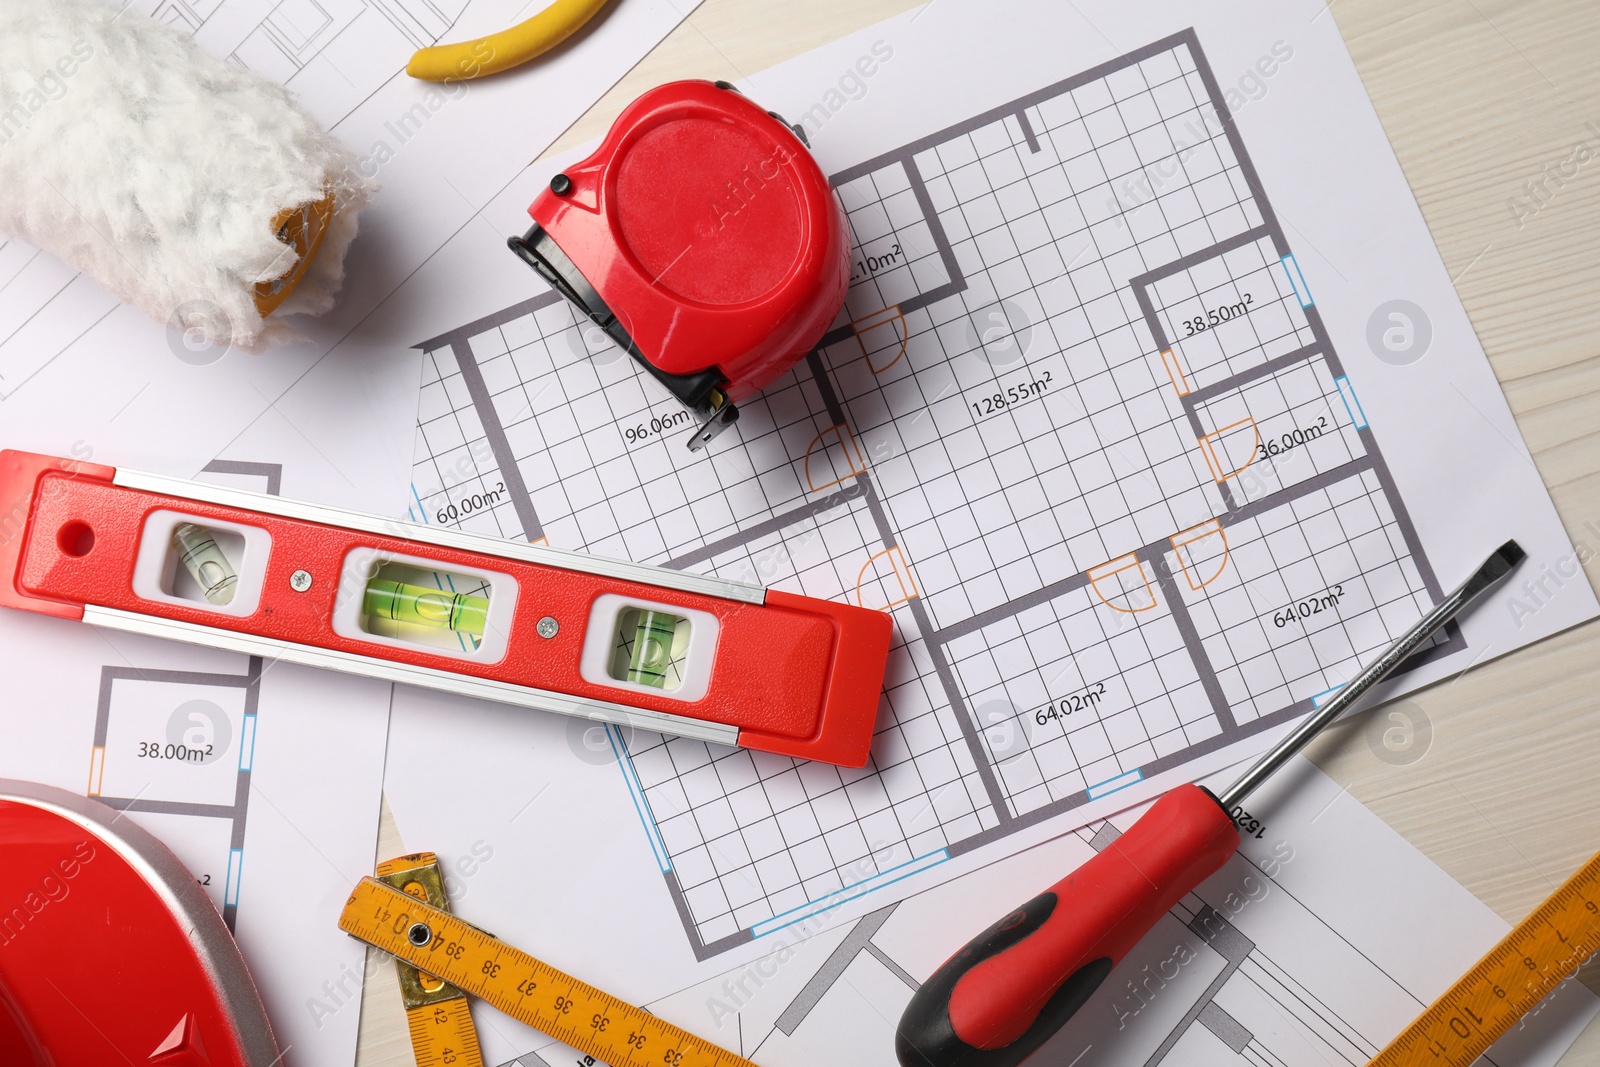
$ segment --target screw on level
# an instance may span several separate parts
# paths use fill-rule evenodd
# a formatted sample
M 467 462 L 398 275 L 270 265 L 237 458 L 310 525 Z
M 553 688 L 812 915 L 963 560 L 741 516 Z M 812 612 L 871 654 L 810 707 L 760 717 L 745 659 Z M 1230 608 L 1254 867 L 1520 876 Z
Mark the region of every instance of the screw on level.
M 292 589 L 297 592 L 305 592 L 313 585 L 313 579 L 310 573 L 302 569 L 294 572 L 290 577 L 289 583 Z
M 559 625 L 557 620 L 550 616 L 546 616 L 537 622 L 536 631 L 540 636 L 547 639 L 552 638 L 559 632 Z
M 552 178 L 550 184 L 550 188 L 553 193 L 558 196 L 567 196 L 571 190 L 572 186 L 571 178 L 563 173 L 559 173 Z
M 431 942 L 433 935 L 430 927 L 425 922 L 415 922 L 407 929 L 407 939 L 413 945 L 419 947 L 425 946 Z

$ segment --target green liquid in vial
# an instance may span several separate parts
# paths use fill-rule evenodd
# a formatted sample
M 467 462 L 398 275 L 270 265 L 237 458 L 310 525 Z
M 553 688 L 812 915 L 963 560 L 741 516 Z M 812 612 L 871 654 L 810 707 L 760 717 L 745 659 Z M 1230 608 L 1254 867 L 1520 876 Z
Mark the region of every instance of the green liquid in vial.
M 456 594 L 414 585 L 374 578 L 366 586 L 363 604 L 366 615 L 403 623 L 467 634 L 481 641 L 485 631 L 489 602 L 487 598 L 462 594 Z
M 666 688 L 667 673 L 672 661 L 672 651 L 679 617 L 668 613 L 649 610 L 641 611 L 626 675 L 627 681 L 658 688 Z

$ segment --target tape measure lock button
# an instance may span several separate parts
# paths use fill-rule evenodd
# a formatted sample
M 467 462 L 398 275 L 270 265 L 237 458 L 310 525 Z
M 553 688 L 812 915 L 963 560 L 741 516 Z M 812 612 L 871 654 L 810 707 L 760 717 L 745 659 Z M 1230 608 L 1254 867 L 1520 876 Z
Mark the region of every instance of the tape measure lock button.
M 771 383 L 814 347 L 838 315 L 848 286 L 849 242 L 843 214 L 826 177 L 792 128 L 726 84 L 687 80 L 663 85 L 643 95 L 623 112 L 596 153 L 557 176 L 528 209 L 534 226 L 508 242 L 516 253 L 700 418 L 688 447 L 699 448 L 737 420 L 737 404 Z

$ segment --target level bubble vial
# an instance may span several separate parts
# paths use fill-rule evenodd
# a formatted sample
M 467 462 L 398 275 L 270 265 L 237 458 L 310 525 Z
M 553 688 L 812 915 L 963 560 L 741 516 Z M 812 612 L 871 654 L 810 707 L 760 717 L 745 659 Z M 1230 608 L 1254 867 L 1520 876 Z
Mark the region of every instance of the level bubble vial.
M 365 632 L 421 646 L 442 648 L 471 653 L 481 647 L 488 632 L 492 594 L 489 582 L 482 577 L 445 570 L 433 570 L 411 563 L 386 560 L 372 569 L 360 586 L 360 628 Z
M 443 591 L 399 582 L 373 579 L 365 589 L 364 607 L 367 615 L 400 623 L 447 630 L 468 635 L 479 640 L 483 637 L 488 609 L 487 598 Z
M 238 585 L 237 572 L 210 529 L 193 523 L 182 523 L 174 528 L 172 536 L 173 544 L 184 567 L 210 603 L 221 606 L 232 602 Z
M 614 679 L 671 691 L 681 684 L 691 633 L 691 624 L 688 618 L 668 612 L 646 608 L 630 608 L 622 612 L 619 619 L 610 674 Z

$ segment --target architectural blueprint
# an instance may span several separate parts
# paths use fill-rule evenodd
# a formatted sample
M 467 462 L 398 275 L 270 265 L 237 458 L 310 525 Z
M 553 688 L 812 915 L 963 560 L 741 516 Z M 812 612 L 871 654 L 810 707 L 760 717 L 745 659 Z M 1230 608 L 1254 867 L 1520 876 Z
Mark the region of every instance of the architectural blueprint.
M 1240 855 L 1176 906 L 1039 1055 L 1040 1062 L 1087 1067 L 1360 1067 L 1505 932 L 1508 926 L 1325 776 L 1302 761 L 1257 799 L 1268 816 L 1261 838 L 1247 838 Z M 865 917 L 848 927 L 666 997 L 649 1008 L 768 1067 L 881 1065 L 892 1060 L 893 1027 L 919 983 L 980 926 L 1103 847 L 1137 816 L 1127 812 Z M 1589 990 L 1571 981 L 1490 1052 L 1485 1062 L 1500 1067 L 1540 1067 L 1554 1063 L 1600 1008 Z M 556 1067 L 577 1058 L 541 1041 L 502 1067 Z
M 1360 401 L 1193 31 L 1186 31 L 832 176 L 855 233 L 856 275 L 844 321 L 796 373 L 744 408 L 738 430 L 701 457 L 681 447 L 688 415 L 645 383 L 622 353 L 588 334 L 554 291 L 427 341 L 413 518 L 781 586 L 893 612 L 900 640 L 871 767 L 857 773 L 677 739 L 615 736 L 629 783 L 696 952 L 707 956 L 830 907 L 841 892 L 863 893 L 1302 716 L 1443 595 Z M 1134 205 L 1074 191 L 1167 159 L 1176 163 L 1158 193 Z M 1453 630 L 1422 658 L 1459 652 L 1465 641 Z M 1174 130 L 1191 138 L 1175 156 Z
M 647 1002 L 844 925 L 1256 753 L 1347 679 L 1507 536 L 1530 549 L 1529 578 L 1572 552 L 1333 26 L 1312 4 L 988 4 L 945 2 L 750 79 L 751 94 L 802 127 L 837 188 L 856 241 L 848 308 L 816 352 L 745 408 L 737 428 L 691 454 L 680 408 L 534 278 L 518 296 L 485 306 L 509 286 L 450 245 L 411 285 L 473 312 L 415 334 L 425 358 L 411 518 L 747 580 L 890 611 L 897 633 L 870 766 L 849 771 L 399 690 L 384 788 L 407 845 L 453 854 L 481 836 L 505 856 L 472 885 L 503 938 L 533 946 L 622 995 Z M 1524 615 L 1509 589 L 1439 636 L 1385 695 L 1448 676 L 1594 614 L 1593 593 L 1576 588 Z M 1435 349 L 1402 366 L 1370 347 L 1364 325 L 1399 285 L 1429 311 Z M 524 206 L 561 160 L 525 173 L 462 237 L 462 246 L 525 228 Z M 1275 72 L 1267 96 L 1240 97 L 1241 70 Z M 868 56 L 878 71 L 860 94 L 836 91 Z M 1452 490 L 1470 468 L 1475 493 Z

